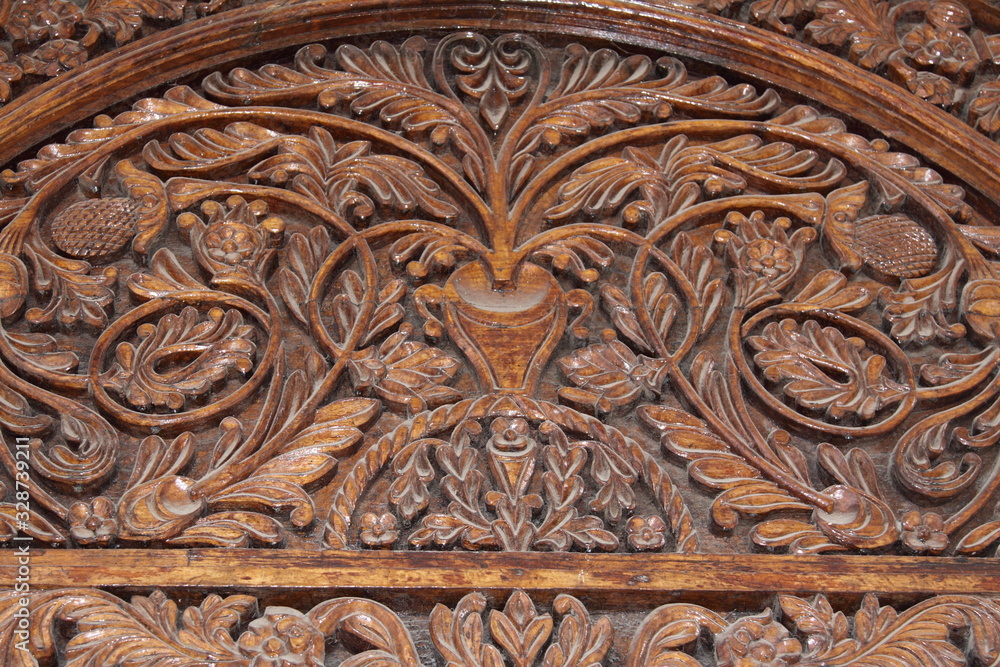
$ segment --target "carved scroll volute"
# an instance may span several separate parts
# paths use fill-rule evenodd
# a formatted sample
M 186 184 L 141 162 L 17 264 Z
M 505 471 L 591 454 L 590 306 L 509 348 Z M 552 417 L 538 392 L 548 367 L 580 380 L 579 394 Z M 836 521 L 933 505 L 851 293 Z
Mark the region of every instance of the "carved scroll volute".
M 496 391 L 511 390 L 530 394 L 534 392 L 540 375 L 566 325 L 565 297 L 557 282 L 549 272 L 534 264 L 524 263 L 512 284 L 498 290 L 482 263 L 470 263 L 453 273 L 443 291 L 445 306 L 445 324 L 448 332 L 471 361 L 483 387 Z

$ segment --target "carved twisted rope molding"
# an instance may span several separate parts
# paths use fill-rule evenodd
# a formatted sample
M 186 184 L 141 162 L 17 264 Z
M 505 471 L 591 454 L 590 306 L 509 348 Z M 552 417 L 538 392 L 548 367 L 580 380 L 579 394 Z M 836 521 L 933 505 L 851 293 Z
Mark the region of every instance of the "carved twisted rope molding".
M 29 603 L 7 596 L 2 641 L 15 642 L 27 607 L 35 658 L 78 664 L 255 663 L 322 664 L 324 648 L 336 664 L 600 664 L 995 664 L 999 659 L 994 601 L 958 593 L 994 593 L 1000 398 L 995 149 L 932 107 L 885 89 L 883 107 L 863 95 L 875 79 L 851 70 L 805 101 L 802 88 L 762 85 L 777 65 L 710 67 L 719 50 L 744 48 L 723 22 L 651 9 L 648 16 L 689 30 L 706 54 L 651 45 L 642 29 L 614 44 L 591 26 L 569 39 L 514 5 L 500 23 L 464 8 L 445 23 L 429 8 L 394 7 L 379 36 L 346 38 L 371 19 L 302 2 L 306 34 L 293 33 L 294 19 L 265 6 L 220 13 L 202 25 L 242 25 L 263 41 L 230 53 L 223 47 L 239 33 L 217 29 L 219 44 L 164 51 L 165 45 L 196 43 L 196 24 L 138 41 L 119 53 L 153 53 L 165 70 L 138 84 L 113 53 L 29 91 L 0 114 L 0 127 L 33 109 L 67 109 L 71 82 L 103 76 L 122 92 L 185 75 L 188 83 L 151 92 L 56 139 L 53 129 L 29 123 L 14 137 L 45 137 L 45 145 L 4 171 L 0 216 L 0 464 L 0 541 L 33 537 L 38 551 Z M 430 626 L 381 595 L 410 590 L 430 614 Z M 183 615 L 153 587 L 188 587 L 199 597 Z M 879 135 L 885 108 L 901 113 L 900 144 Z M 259 619 L 244 591 L 272 587 Z M 146 591 L 130 605 L 95 586 Z M 822 64 L 804 51 L 787 81 Z M 328 591 L 312 610 L 297 597 L 316 587 Z M 9 548 L 4 572 L 18 573 L 17 552 Z M 859 594 L 876 589 L 898 612 Z M 618 5 L 592 14 L 610 27 Z M 635 620 L 598 620 L 626 608 Z M 727 584 L 744 599 L 718 601 Z M 279 575 L 313 555 L 315 566 Z M 80 100 L 111 101 L 81 87 Z

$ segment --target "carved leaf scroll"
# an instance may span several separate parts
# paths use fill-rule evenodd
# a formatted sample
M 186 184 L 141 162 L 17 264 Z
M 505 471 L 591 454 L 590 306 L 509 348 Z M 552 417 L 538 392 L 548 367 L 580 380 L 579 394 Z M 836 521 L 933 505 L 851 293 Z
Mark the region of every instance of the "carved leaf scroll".
M 79 632 L 66 645 L 66 661 L 84 664 L 104 664 L 134 660 L 154 660 L 163 665 L 178 665 L 234 659 L 237 655 L 235 643 L 229 633 L 257 604 L 252 597 L 240 595 L 223 598 L 213 595 L 206 598 L 199 607 L 190 608 L 180 615 L 176 604 L 157 591 L 148 597 L 135 596 L 129 604 L 113 598 L 80 592 L 84 594 L 67 596 L 59 605 L 64 616 L 76 622 Z
M 254 327 L 244 324 L 240 312 L 233 310 L 212 309 L 207 321 L 201 321 L 195 308 L 187 307 L 178 315 L 166 315 L 155 325 L 144 325 L 137 330 L 142 342 L 137 346 L 120 342 L 116 352 L 116 362 L 102 377 L 102 383 L 116 392 L 135 408 L 165 407 L 173 410 L 181 409 L 187 398 L 197 398 L 205 395 L 233 371 L 246 375 L 254 368 Z
M 173 173 L 196 174 L 224 174 L 252 164 L 248 174 L 251 179 L 281 185 L 288 184 L 293 190 L 326 206 L 341 216 L 363 221 L 375 214 L 376 204 L 404 214 L 418 209 L 432 216 L 447 219 L 455 216 L 457 211 L 441 193 L 437 185 L 427 179 L 420 166 L 407 159 L 389 155 L 372 154 L 371 142 L 357 141 L 338 144 L 328 130 L 313 127 L 306 136 L 287 135 L 249 123 L 233 123 L 220 132 L 212 129 L 201 129 L 190 135 L 177 133 L 169 139 L 169 151 L 157 142 L 151 142 L 144 151 L 144 158 L 155 168 Z M 276 154 L 251 164 L 270 153 Z
M 776 664 L 831 665 L 944 665 L 989 664 L 997 658 L 1000 615 L 995 601 L 985 597 L 948 595 L 929 598 L 903 610 L 881 605 L 873 594 L 866 594 L 849 620 L 847 613 L 835 610 L 825 596 L 776 596 L 780 610 L 722 612 L 689 603 L 668 603 L 646 613 L 637 627 L 632 613 L 629 618 L 594 617 L 588 606 L 575 597 L 561 594 L 551 604 L 552 614 L 541 611 L 526 591 L 514 590 L 502 608 L 477 591 L 452 604 L 437 603 L 428 618 L 432 658 L 454 667 L 533 667 L 585 667 L 603 664 L 695 666 L 738 665 L 743 657 L 773 656 Z M 34 656 L 48 659 L 56 655 L 56 620 L 70 624 L 64 652 L 66 664 L 253 665 L 275 657 L 297 664 L 317 667 L 334 656 L 346 657 L 343 664 L 421 665 L 411 631 L 397 610 L 365 598 L 338 598 L 322 601 L 306 613 L 283 605 L 260 609 L 254 596 L 206 596 L 199 605 L 182 609 L 159 590 L 127 602 L 96 589 L 64 589 L 31 594 L 33 607 L 28 624 Z M 26 650 L 18 632 L 17 597 L 10 593 L 0 596 L 0 646 L 12 651 Z M 710 650 L 699 650 L 695 641 L 702 634 Z M 623 646 L 614 662 L 612 644 Z
M 909 389 L 887 375 L 885 358 L 868 350 L 861 338 L 846 338 L 834 327 L 821 328 L 815 320 L 808 320 L 800 326 L 794 320 L 786 319 L 779 323 L 773 322 L 765 326 L 762 335 L 751 337 L 747 342 L 758 351 L 753 360 L 768 379 L 774 382 L 785 382 L 783 391 L 801 406 L 813 410 L 823 410 L 835 420 L 855 415 L 862 419 L 871 419 L 877 411 L 901 400 Z
M 603 158 L 578 169 L 560 189 L 560 204 L 546 211 L 547 218 L 559 220 L 582 211 L 589 216 L 605 216 L 622 209 L 622 219 L 626 225 L 634 225 L 644 219 L 656 224 L 699 201 L 703 197 L 711 198 L 741 193 L 751 181 L 767 186 L 793 191 L 825 187 L 836 182 L 843 175 L 844 167 L 838 160 L 829 161 L 813 173 L 820 160 L 814 151 L 798 151 L 793 145 L 781 142 L 767 144 L 754 135 L 744 135 L 713 143 L 690 146 L 687 137 L 679 136 L 667 142 L 657 159 L 640 149 L 627 147 L 620 158 Z M 635 192 L 640 197 L 621 208 L 633 198 Z
M 114 299 L 114 288 L 119 274 L 112 268 L 91 272 L 91 266 L 84 262 L 53 256 L 28 245 L 25 249 L 27 258 L 32 267 L 34 275 L 33 284 L 38 293 L 48 296 L 48 302 L 44 306 L 31 308 L 25 314 L 25 318 L 34 325 L 43 327 L 70 326 L 80 323 L 94 328 L 101 328 L 109 323 L 107 309 Z

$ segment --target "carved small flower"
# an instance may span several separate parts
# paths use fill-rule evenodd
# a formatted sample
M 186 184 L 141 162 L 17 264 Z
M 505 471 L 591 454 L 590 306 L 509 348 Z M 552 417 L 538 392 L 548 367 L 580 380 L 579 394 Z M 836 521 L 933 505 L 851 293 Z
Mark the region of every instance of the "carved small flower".
M 386 513 L 379 515 L 370 512 L 363 515 L 361 521 L 361 540 L 366 546 L 374 548 L 389 548 L 400 536 L 396 530 L 396 519 L 392 514 Z
M 716 651 L 719 667 L 778 667 L 798 663 L 801 657 L 802 647 L 800 642 L 790 636 L 788 629 L 774 620 L 769 609 L 760 614 L 743 618 L 726 628 L 716 639 Z
M 626 529 L 629 545 L 637 551 L 654 551 L 662 548 L 665 543 L 665 535 L 667 527 L 663 519 L 656 515 L 652 515 L 647 517 L 633 516 L 626 525 Z
M 792 251 L 786 245 L 762 238 L 753 241 L 747 245 L 743 257 L 744 268 L 765 278 L 772 281 L 792 270 L 793 266 L 793 258 Z
M 305 615 L 298 611 L 287 607 L 268 607 L 265 611 L 264 616 L 251 622 L 246 630 L 240 637 L 237 644 L 241 654 L 250 660 L 249 667 L 323 667 L 325 648 L 325 640 L 323 635 Z
M 230 266 L 235 266 L 252 257 L 258 250 L 261 244 L 261 240 L 258 233 L 248 226 L 240 223 L 229 222 L 213 224 L 206 231 L 204 238 L 207 253 L 212 259 Z
M 79 7 L 66 0 L 18 0 L 12 8 L 4 30 L 15 43 L 26 44 L 36 44 L 46 40 L 57 40 L 73 38 L 76 24 L 83 20 L 83 14 Z
M 103 547 L 109 545 L 116 539 L 118 532 L 118 526 L 115 514 L 115 508 L 112 502 L 103 496 L 99 496 L 90 503 L 78 502 L 71 506 L 68 513 L 68 519 L 70 526 L 70 532 L 75 541 L 82 546 L 98 545 Z
M 177 217 L 177 224 L 182 234 L 191 245 L 198 263 L 215 276 L 237 276 L 257 282 L 261 281 L 267 268 L 275 257 L 276 249 L 282 245 L 286 225 L 280 217 L 268 215 L 269 208 L 266 202 L 259 200 L 248 202 L 242 197 L 233 195 L 224 204 L 211 200 L 202 203 L 201 210 L 207 220 L 191 212 L 185 212 Z
M 816 230 L 810 227 L 802 227 L 790 233 L 792 225 L 790 218 L 780 217 L 768 224 L 764 212 L 755 211 L 748 217 L 739 212 L 732 212 L 726 217 L 723 227 L 715 232 L 714 241 L 717 251 L 722 251 L 738 278 L 738 299 L 742 305 L 747 305 L 765 296 L 772 297 L 792 281 L 800 268 L 805 247 L 816 239 Z
M 913 510 L 904 516 L 902 523 L 903 530 L 902 539 L 905 545 L 917 553 L 939 554 L 946 549 L 949 543 L 948 535 L 944 531 L 944 521 L 938 513 L 930 512 L 922 516 L 919 511 Z

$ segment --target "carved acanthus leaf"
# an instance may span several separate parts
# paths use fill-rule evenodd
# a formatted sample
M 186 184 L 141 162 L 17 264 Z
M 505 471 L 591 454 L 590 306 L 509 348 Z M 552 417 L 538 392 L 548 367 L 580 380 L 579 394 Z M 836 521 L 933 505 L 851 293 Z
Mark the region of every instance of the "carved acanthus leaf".
M 242 315 L 236 310 L 211 309 L 208 320 L 201 321 L 195 308 L 187 307 L 178 315 L 167 314 L 155 325 L 142 325 L 138 331 L 141 341 L 137 346 L 124 342 L 118 345 L 115 363 L 101 377 L 103 386 L 112 389 L 131 405 L 139 409 L 164 408 L 177 411 L 184 406 L 185 400 L 205 396 L 213 387 L 226 380 L 233 369 L 246 376 L 253 368 L 255 349 L 253 327 L 243 323 Z
M 397 332 L 391 335 L 379 346 L 366 348 L 352 354 L 348 366 L 356 391 L 374 394 L 386 401 L 395 409 L 415 413 L 425 409 L 456 401 L 462 396 L 458 391 L 448 386 L 462 366 L 457 360 L 438 349 L 410 339 L 413 333 L 412 327 L 405 323 Z
M 36 192 L 61 170 L 101 148 L 108 142 L 126 133 L 141 124 L 194 111 L 224 108 L 205 99 L 188 86 L 177 86 L 169 90 L 160 98 L 146 98 L 135 103 L 130 110 L 109 119 L 105 116 L 100 118 L 100 122 L 93 128 L 75 130 L 69 133 L 64 144 L 50 144 L 39 150 L 37 157 L 19 162 L 16 171 L 8 170 L 3 171 L 3 180 L 11 186 L 23 188 L 30 192 Z
M 808 320 L 801 325 L 790 319 L 766 325 L 761 335 L 750 337 L 747 343 L 757 351 L 753 360 L 771 382 L 784 383 L 783 392 L 804 408 L 823 411 L 831 418 L 837 420 L 853 415 L 865 420 L 873 418 L 878 411 L 900 401 L 910 390 L 887 375 L 885 358 L 871 352 L 861 338 L 846 338 L 834 327 L 822 327 L 814 320 Z
M 223 598 L 213 595 L 207 597 L 200 606 L 191 608 L 179 615 L 176 604 L 158 591 L 148 597 L 136 596 L 128 603 L 105 596 L 84 593 L 66 597 L 60 605 L 63 617 L 75 622 L 79 631 L 66 645 L 66 660 L 83 664 L 111 664 L 133 660 L 156 660 L 159 665 L 178 667 L 195 662 L 228 661 L 238 657 L 235 644 L 229 632 L 256 607 L 256 600 L 250 596 L 240 595 Z
M 541 613 L 527 593 L 516 589 L 501 610 L 494 608 L 489 612 L 489 634 L 483 615 L 492 605 L 481 592 L 471 592 L 451 607 L 438 603 L 429 615 L 430 640 L 442 665 L 460 667 L 588 667 L 605 664 L 614 643 L 621 646 L 617 657 L 628 667 L 651 665 L 694 667 L 709 664 L 733 667 L 744 657 L 773 656 L 775 665 L 934 665 L 954 667 L 995 661 L 1000 653 L 1000 613 L 995 600 L 980 596 L 944 595 L 930 598 L 901 611 L 882 605 L 873 594 L 866 594 L 850 620 L 821 594 L 808 598 L 779 594 L 780 614 L 770 609 L 748 614 L 744 609 L 727 617 L 705 607 L 684 603 L 668 603 L 649 612 L 637 629 L 632 621 L 595 618 L 581 600 L 562 593 L 551 603 L 553 614 Z M 413 638 L 397 612 L 381 604 L 364 598 L 336 598 L 321 602 L 306 613 L 288 607 L 270 606 L 260 612 L 255 597 L 209 595 L 198 605 L 181 609 L 160 591 L 125 601 L 93 588 L 31 592 L 32 610 L 28 623 L 34 657 L 54 657 L 56 649 L 55 621 L 72 624 L 65 650 L 66 664 L 81 664 L 232 665 L 267 664 L 263 659 L 277 656 L 305 667 L 320 667 L 326 658 L 348 654 L 345 665 L 420 666 Z M 15 647 L 19 593 L 0 594 L 0 646 Z M 715 658 L 694 646 L 697 638 L 707 639 Z M 238 638 L 234 633 L 249 619 Z
M 619 340 L 611 341 L 581 349 L 559 360 L 558 364 L 563 373 L 577 388 L 564 387 L 558 391 L 561 399 L 572 404 L 583 405 L 600 414 L 608 413 L 615 408 L 623 408 L 637 401 L 643 393 L 657 395 L 665 378 L 667 368 L 663 360 L 635 354 Z
M 838 47 L 849 45 L 848 55 L 852 61 L 867 69 L 874 69 L 887 61 L 890 56 L 900 48 L 897 38 L 892 32 L 893 24 L 889 16 L 891 5 L 887 2 L 875 2 L 871 0 L 825 0 L 815 5 L 816 19 L 809 23 L 806 30 L 807 39 L 816 44 Z
M 107 310 L 114 300 L 118 274 L 114 268 L 107 268 L 93 272 L 88 263 L 55 256 L 49 251 L 29 244 L 25 246 L 25 254 L 32 267 L 34 275 L 33 282 L 36 292 L 48 296 L 48 302 L 42 307 L 29 308 L 24 317 L 34 325 L 40 327 L 64 326 L 69 327 L 78 323 L 97 329 L 105 327 L 109 322 Z
M 902 344 L 912 343 L 927 344 L 933 341 L 948 343 L 961 339 L 967 331 L 962 324 L 949 322 L 947 316 L 958 303 L 958 282 L 965 272 L 965 264 L 962 259 L 953 264 L 945 266 L 935 273 L 923 277 L 905 279 L 894 293 L 884 289 L 879 298 L 885 305 L 884 318 L 891 326 L 891 336 Z
M 823 163 L 814 150 L 800 150 L 786 142 L 767 143 L 754 135 L 743 135 L 708 144 L 690 144 L 687 137 L 677 136 L 666 143 L 659 157 L 654 159 L 646 151 L 631 147 L 624 150 L 621 157 L 602 158 L 576 170 L 570 179 L 559 188 L 559 204 L 546 211 L 546 218 L 560 221 L 582 212 L 589 217 L 610 215 L 620 210 L 625 225 L 634 225 L 643 219 L 654 225 L 698 202 L 703 197 L 712 198 L 741 193 L 751 182 L 769 189 L 794 192 L 828 187 L 838 182 L 845 172 L 843 164 L 835 159 Z
M 286 307 L 303 324 L 309 324 L 308 309 L 308 300 L 314 278 L 330 252 L 331 240 L 326 227 L 318 226 L 310 230 L 308 234 L 298 233 L 293 234 L 286 245 L 287 266 L 279 270 L 279 288 Z

